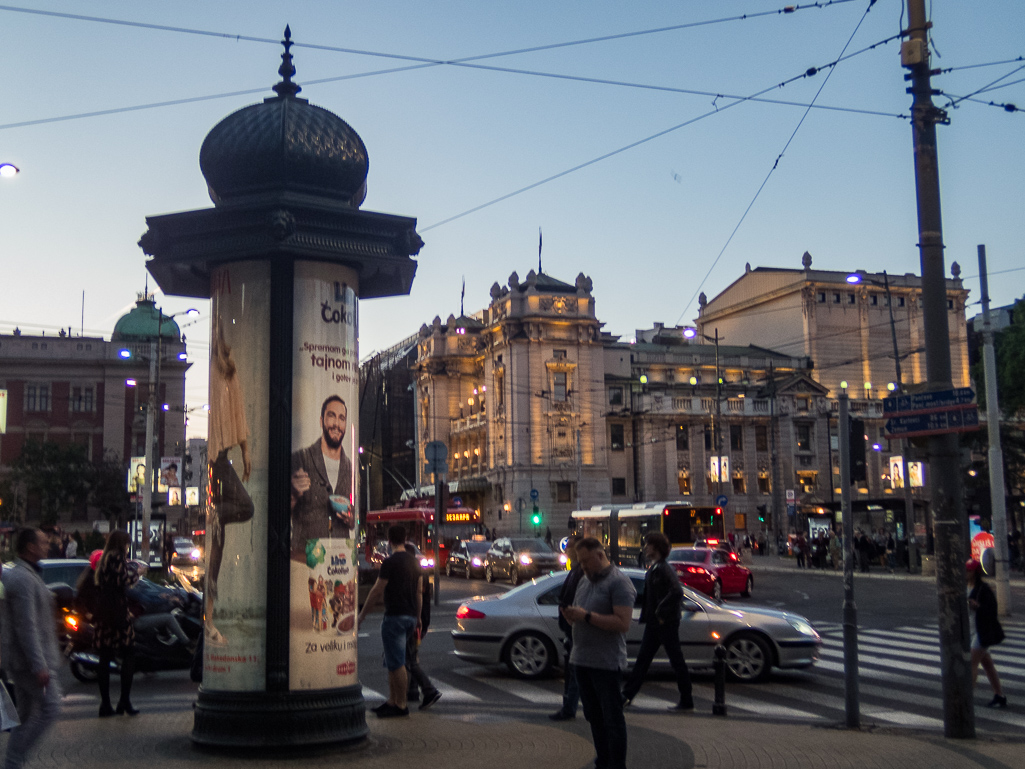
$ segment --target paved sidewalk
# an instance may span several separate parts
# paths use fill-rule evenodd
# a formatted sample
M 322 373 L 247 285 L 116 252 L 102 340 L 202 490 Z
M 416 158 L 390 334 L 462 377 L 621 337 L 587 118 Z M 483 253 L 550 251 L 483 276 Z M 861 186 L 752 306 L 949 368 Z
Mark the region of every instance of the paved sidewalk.
M 807 573 L 821 575 L 833 575 L 842 579 L 843 569 L 836 570 L 832 568 L 816 569 L 812 568 L 800 569 L 796 566 L 796 558 L 772 555 L 760 556 L 755 555 L 749 556 L 744 555 L 742 563 L 755 572 L 792 573 Z M 906 568 L 890 571 L 881 567 L 877 564 L 867 573 L 854 571 L 855 580 L 866 579 L 879 579 L 895 581 L 905 581 L 909 580 L 935 583 L 935 575 L 910 574 Z M 1025 585 L 1025 574 L 1015 571 L 1010 574 L 1010 582 L 1017 586 Z
M 106 769 L 135 767 L 237 769 L 350 765 L 362 769 L 395 769 L 399 767 L 486 767 L 490 769 L 589 769 L 594 757 L 588 726 L 582 718 L 556 726 L 541 715 L 516 715 L 460 710 L 446 711 L 443 704 L 430 713 L 384 721 L 369 717 L 371 737 L 362 744 L 350 747 L 284 751 L 214 751 L 194 747 L 188 736 L 192 726 L 192 712 L 144 713 L 135 718 L 72 718 L 60 721 L 28 763 L 28 767 Z M 848 731 L 837 726 L 814 726 L 731 715 L 725 718 L 702 714 L 628 713 L 629 741 L 628 766 L 637 769 L 750 769 L 755 768 L 792 769 L 846 767 L 853 769 L 933 769 L 937 767 L 1002 769 L 1022 766 L 1025 738 L 988 736 L 973 740 L 947 740 L 934 733 L 868 726 L 860 731 Z

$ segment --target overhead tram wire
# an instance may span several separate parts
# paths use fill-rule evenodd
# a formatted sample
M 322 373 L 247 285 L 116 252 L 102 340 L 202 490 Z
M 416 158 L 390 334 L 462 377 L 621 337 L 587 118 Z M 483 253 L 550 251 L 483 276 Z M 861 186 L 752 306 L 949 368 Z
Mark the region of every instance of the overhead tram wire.
M 736 234 L 776 169 L 779 163 L 809 114 L 811 108 L 810 105 L 803 115 L 764 179 L 733 230 L 690 299 L 684 308 L 676 322 L 677 326 L 700 292 Z M 823 81 L 812 100 L 814 105 L 835 69 L 835 64 L 844 59 L 844 55 L 874 5 L 877 0 L 869 0 L 868 5 L 838 57 L 833 64 L 829 66 L 829 71 Z M 809 69 L 810 74 L 816 74 Z
M 426 232 L 484 209 L 563 177 L 671 133 L 704 119 L 721 113 L 733 107 L 746 102 L 755 101 L 764 94 L 805 78 L 811 77 L 826 69 L 833 70 L 840 58 L 820 67 L 812 67 L 800 74 L 744 97 L 725 97 L 737 99 L 731 103 L 702 114 L 676 125 L 577 165 L 498 197 L 455 215 L 421 228 L 420 232 Z M 798 128 L 814 105 L 814 103 L 805 105 L 806 111 L 799 124 Z M 909 119 L 907 115 L 886 115 L 900 119 Z M 863 22 L 864 16 L 858 26 Z
M 942 94 L 951 100 L 948 107 L 956 107 L 962 101 L 969 99 L 994 88 L 997 84 L 1018 72 L 1025 70 L 1025 64 L 1023 64 L 984 86 L 972 92 L 965 96 L 959 97 L 955 97 L 948 94 Z

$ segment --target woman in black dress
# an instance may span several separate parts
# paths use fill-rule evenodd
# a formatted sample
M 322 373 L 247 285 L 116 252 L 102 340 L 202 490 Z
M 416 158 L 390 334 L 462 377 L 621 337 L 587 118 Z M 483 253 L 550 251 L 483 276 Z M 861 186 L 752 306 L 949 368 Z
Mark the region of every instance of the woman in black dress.
M 967 581 L 969 589 L 968 604 L 976 619 L 976 636 L 971 648 L 971 662 L 973 687 L 976 681 L 980 663 L 994 691 L 994 697 L 986 706 L 992 708 L 1007 708 L 1007 701 L 1002 689 L 1001 683 L 989 650 L 991 646 L 1001 643 L 1004 639 L 1004 632 L 998 620 L 998 606 L 996 597 L 992 589 L 983 579 L 980 561 L 971 559 L 966 562 Z
M 127 591 L 138 579 L 138 574 L 128 565 L 127 556 L 130 540 L 129 535 L 123 531 L 111 532 L 95 571 L 97 591 L 94 615 L 95 642 L 99 657 L 98 682 L 101 699 L 99 717 L 107 717 L 119 714 L 137 715 L 139 711 L 131 705 L 130 695 L 134 670 L 134 623 L 129 607 Z M 109 691 L 110 664 L 116 656 L 121 659 L 121 694 L 116 709 L 111 706 Z

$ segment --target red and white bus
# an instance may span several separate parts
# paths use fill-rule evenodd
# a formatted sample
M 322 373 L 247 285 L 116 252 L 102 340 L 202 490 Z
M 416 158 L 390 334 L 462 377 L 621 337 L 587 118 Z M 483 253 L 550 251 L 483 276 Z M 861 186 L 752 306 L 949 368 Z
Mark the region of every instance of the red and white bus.
M 406 528 L 407 540 L 413 543 L 426 556 L 433 558 L 436 528 L 435 521 L 434 499 L 418 499 L 409 501 L 381 510 L 374 510 L 366 513 L 364 552 L 367 560 L 371 562 L 374 551 L 382 551 L 387 543 L 388 527 L 399 523 Z M 450 505 L 445 510 L 440 529 L 439 549 L 440 557 L 439 570 L 443 569 L 449 552 L 457 546 L 459 541 L 466 539 L 480 538 L 483 531 L 479 512 L 471 508 Z

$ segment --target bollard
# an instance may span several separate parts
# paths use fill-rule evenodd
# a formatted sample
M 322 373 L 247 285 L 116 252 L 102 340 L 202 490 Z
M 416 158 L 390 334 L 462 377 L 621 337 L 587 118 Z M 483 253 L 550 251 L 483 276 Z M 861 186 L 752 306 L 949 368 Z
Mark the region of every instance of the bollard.
M 713 715 L 722 716 L 727 716 L 727 711 L 725 701 L 725 689 L 726 667 L 725 659 L 726 655 L 726 648 L 720 643 L 714 648 L 714 702 L 712 711 Z

